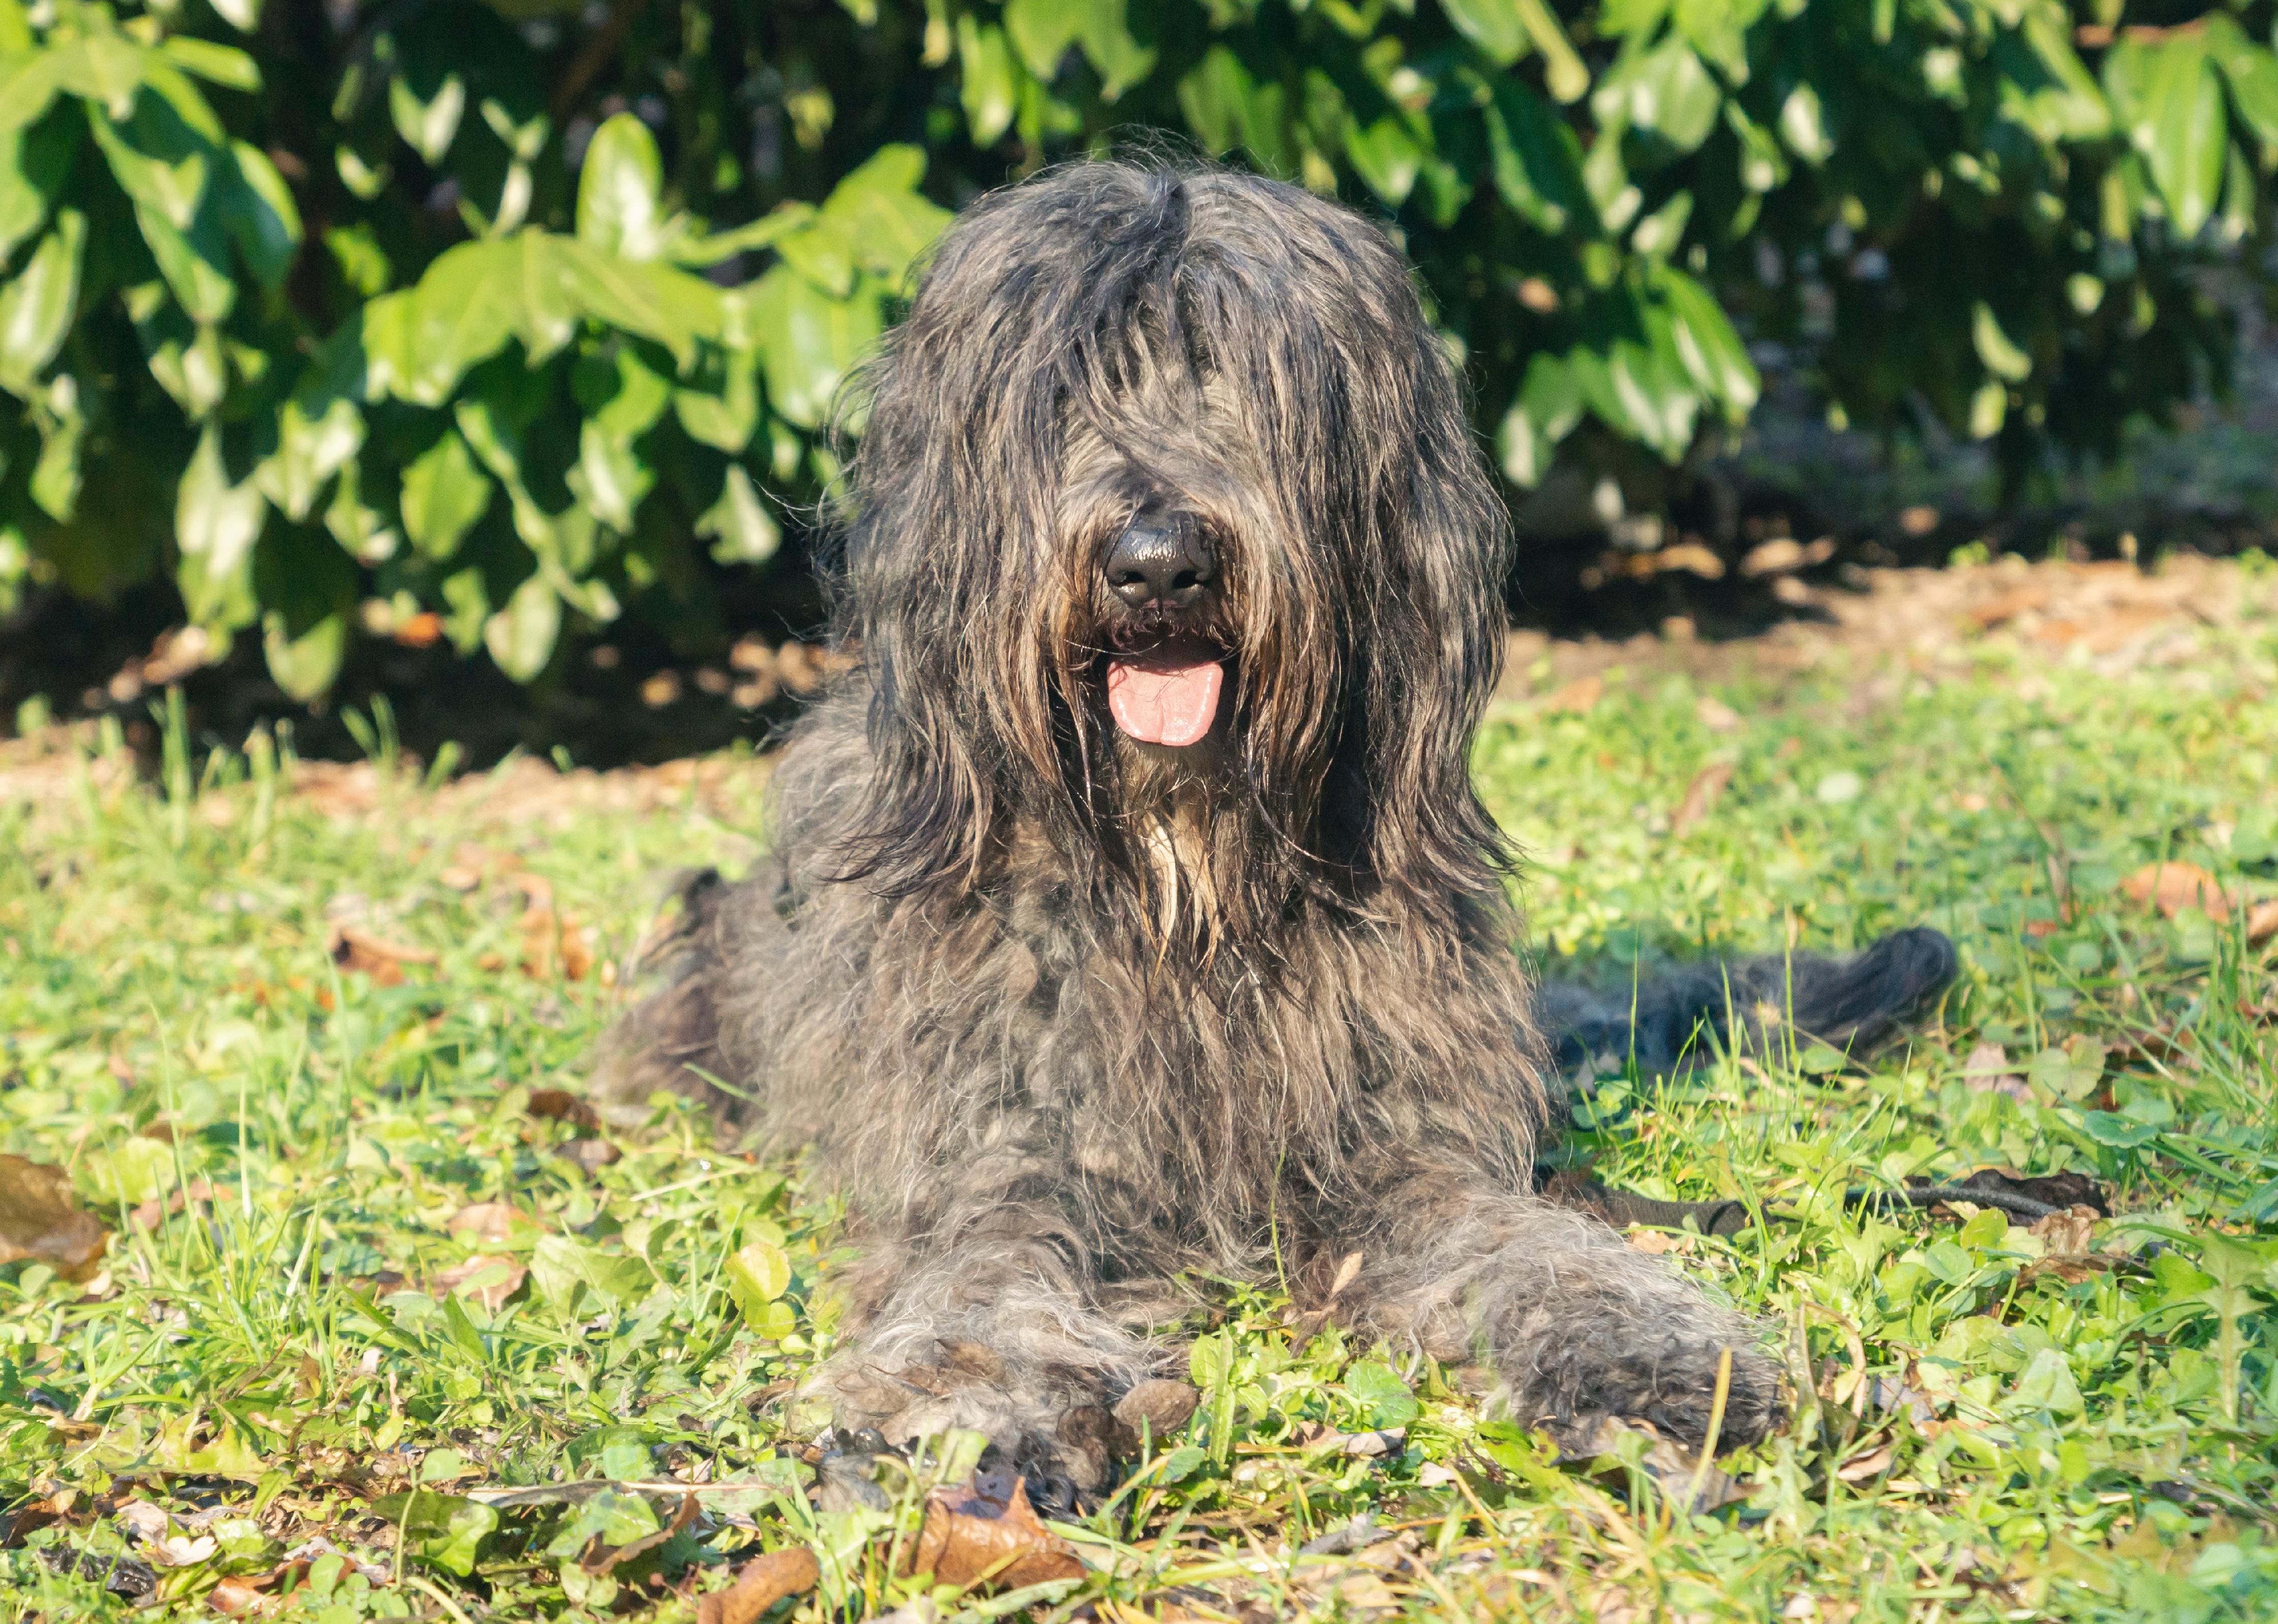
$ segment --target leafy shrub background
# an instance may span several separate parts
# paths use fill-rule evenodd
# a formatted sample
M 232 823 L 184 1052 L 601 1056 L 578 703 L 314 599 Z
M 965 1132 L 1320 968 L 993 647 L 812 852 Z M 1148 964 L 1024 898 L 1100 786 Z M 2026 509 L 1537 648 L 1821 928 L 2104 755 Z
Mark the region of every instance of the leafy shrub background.
M 1590 466 L 1678 466 L 1750 411 L 1760 385 L 1741 334 L 1796 345 L 1837 416 L 1889 432 L 1929 421 L 1993 443 L 2013 482 L 2058 453 L 2109 453 L 2131 416 L 2158 416 L 2224 380 L 2233 333 L 2205 273 L 2221 264 L 2257 275 L 2278 141 L 2272 8 L 1975 0 L 731 0 L 717 4 L 574 0 L 173 0 L 139 7 L 0 0 L 0 606 L 42 579 L 96 599 L 164 574 L 216 652 L 250 635 L 288 693 L 322 693 L 372 598 L 525 680 L 545 673 L 573 630 L 639 615 L 691 652 L 717 641 L 719 572 L 762 565 L 837 471 L 823 430 L 837 384 L 891 316 L 913 262 L 959 202 L 1044 161 L 1154 131 L 1356 202 L 1398 230 L 1475 382 L 1480 423 L 1514 485 L 1533 485 L 1563 456 Z

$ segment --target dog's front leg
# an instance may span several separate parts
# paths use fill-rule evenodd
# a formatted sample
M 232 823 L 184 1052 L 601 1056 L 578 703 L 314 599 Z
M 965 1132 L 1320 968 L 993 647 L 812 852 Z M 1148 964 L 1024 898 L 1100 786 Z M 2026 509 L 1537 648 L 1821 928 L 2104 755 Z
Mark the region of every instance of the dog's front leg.
M 1760 1351 L 1756 1329 L 1651 1256 L 1636 1251 L 1601 1221 L 1458 1173 L 1410 1169 L 1384 1183 L 1367 1227 L 1333 1231 L 1332 1252 L 1361 1252 L 1359 1272 L 1333 1306 L 1340 1320 L 1422 1346 L 1446 1361 L 1484 1360 L 1501 1376 L 1518 1419 L 1546 1425 L 1564 1447 L 1586 1447 L 1605 1416 L 1649 1422 L 1663 1434 L 1696 1447 L 1708 1432 L 1723 1355 L 1731 1353 L 1731 1379 L 1717 1431 L 1721 1448 L 1756 1442 L 1772 1427 L 1778 1401 L 1778 1368 Z
M 1023 1474 L 1040 1508 L 1064 1513 L 1105 1485 L 1119 1430 L 1112 1407 L 1156 1371 L 1163 1354 L 1099 1308 L 1089 1258 L 1049 1208 L 1008 1202 L 961 1210 L 875 1245 L 845 1284 L 851 1298 L 847 1342 L 819 1371 L 808 1391 L 830 1403 L 841 1430 L 876 1429 L 893 1445 L 957 1427 L 985 1432 Z

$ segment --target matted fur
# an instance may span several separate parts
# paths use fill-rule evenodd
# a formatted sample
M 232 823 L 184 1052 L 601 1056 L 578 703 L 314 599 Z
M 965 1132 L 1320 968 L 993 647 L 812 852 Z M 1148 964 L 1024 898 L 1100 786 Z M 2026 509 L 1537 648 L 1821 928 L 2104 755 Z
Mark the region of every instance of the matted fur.
M 1353 1326 L 1498 1371 L 1520 1414 L 1576 1437 L 1613 1414 L 1700 1438 L 1722 1353 L 1734 1358 L 1724 1438 L 1754 1440 L 1771 1423 L 1777 1380 L 1750 1326 L 1603 1227 L 1530 1193 L 1552 1070 L 1518 957 L 1506 850 L 1469 782 L 1468 750 L 1499 671 L 1507 521 L 1470 435 L 1457 380 L 1393 245 L 1360 217 L 1293 187 L 1234 173 L 1086 163 L 982 199 L 948 233 L 864 390 L 868 426 L 849 474 L 840 626 L 861 665 L 801 722 L 774 782 L 771 852 L 748 881 L 692 888 L 668 986 L 625 1020 L 603 1053 L 598 1092 L 636 1105 L 659 1086 L 703 1092 L 730 1131 L 795 1148 L 852 1201 L 867 1252 L 849 1278 L 849 1338 L 823 1382 L 843 1421 L 903 1437 L 953 1423 L 986 1428 L 1035 1470 L 1097 1481 L 1097 1408 L 1184 1357 L 1165 1329 L 1194 1302 L 1186 1277 L 1293 1280 L 1317 1295 L 1350 1253 L 1362 1262 L 1333 1310 Z M 1109 721 L 1102 676 L 1109 645 L 1171 630 L 1223 650 L 1228 695 L 1210 737 L 1181 751 L 1135 743 Z M 1107 549 L 1143 513 L 1199 527 L 1219 566 L 1202 603 L 1132 612 L 1103 584 Z

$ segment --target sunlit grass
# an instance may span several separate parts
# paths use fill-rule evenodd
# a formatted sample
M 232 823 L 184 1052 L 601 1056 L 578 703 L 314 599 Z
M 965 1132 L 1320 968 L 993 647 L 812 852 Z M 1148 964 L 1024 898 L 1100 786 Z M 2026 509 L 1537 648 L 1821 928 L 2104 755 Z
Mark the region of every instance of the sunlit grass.
M 1294 1343 L 1280 1300 L 1245 1294 L 1198 1331 L 1203 1407 L 1073 1539 L 1093 1576 L 1017 1597 L 1062 1616 L 1087 1600 L 1117 1620 L 1150 1613 L 1823 1619 L 2267 1618 L 2278 1609 L 2278 982 L 2238 909 L 2162 917 L 2122 889 L 2145 863 L 2188 860 L 2244 898 L 2278 895 L 2278 674 L 2267 628 L 2210 647 L 2190 671 L 1859 675 L 1722 689 L 1740 726 L 1712 731 L 1684 677 L 1620 677 L 1580 716 L 1517 703 L 1491 719 L 1478 759 L 1490 804 L 1533 856 L 1529 912 L 1547 969 L 1612 978 L 1698 951 L 1845 949 L 1921 919 L 1956 936 L 1965 973 L 1912 1036 L 1860 1066 L 1823 1051 L 1714 1065 L 1676 1085 L 1602 1079 L 1563 1154 L 1609 1183 L 1662 1198 L 1742 1198 L 1759 1219 L 1736 1236 L 1650 1240 L 1762 1320 L 1793 1376 L 1795 1419 L 1766 1446 L 1727 1460 L 1738 1498 L 1693 1513 L 1634 1437 L 1601 1461 L 1554 1463 L 1544 1442 L 1483 1413 L 1459 1374 L 1324 1331 Z M 0 816 L 0 1149 L 67 1168 L 82 1201 L 116 1231 L 101 1277 L 73 1284 L 34 1262 L 0 1267 L 0 1489 L 34 1516 L 0 1554 L 12 1611 L 50 1618 L 129 1609 L 65 1552 L 149 1561 L 164 1606 L 200 1610 L 226 1575 L 263 1577 L 259 1605 L 321 1620 L 648 1610 L 681 1616 L 752 1550 L 805 1543 L 822 1557 L 821 1587 L 783 1615 L 860 1618 L 923 1592 L 898 1570 L 923 1487 L 962 1460 L 921 1462 L 879 1508 L 814 1509 L 789 1390 L 833 1337 L 822 1269 L 839 1232 L 789 1170 L 720 1155 L 693 1117 L 663 1111 L 612 1161 L 558 1099 L 623 992 L 615 978 L 674 870 L 751 860 L 763 764 L 650 784 L 638 805 L 532 770 L 432 793 L 407 766 L 310 782 L 271 748 L 210 753 L 180 738 L 151 787 L 91 738 L 54 796 Z M 1989 1167 L 2092 1176 L 2120 1215 L 2090 1231 L 2091 1255 L 1993 1214 L 1870 1216 L 1843 1194 Z M 467 1490 L 598 1480 L 744 1482 L 679 1532 L 603 1573 L 588 1558 L 663 1530 L 677 1498 L 660 1490 L 494 1509 Z M 1695 773 L 1723 759 L 1731 785 L 1697 824 L 1669 829 Z M 137 1500 L 170 1511 L 171 1567 L 118 1508 Z M 1372 1515 L 1356 1555 L 1301 1556 L 1299 1544 Z M 1387 1454 L 1340 1454 L 1335 1438 L 1403 1428 Z M 944 1591 L 946 1614 L 1006 1605 Z

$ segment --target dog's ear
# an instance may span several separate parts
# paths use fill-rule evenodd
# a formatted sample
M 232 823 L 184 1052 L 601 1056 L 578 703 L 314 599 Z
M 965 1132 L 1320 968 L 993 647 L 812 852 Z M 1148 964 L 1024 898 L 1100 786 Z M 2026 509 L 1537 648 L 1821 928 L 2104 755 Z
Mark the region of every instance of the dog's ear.
M 1403 484 L 1381 493 L 1385 521 L 1372 560 L 1357 561 L 1365 585 L 1357 619 L 1345 765 L 1360 781 L 1349 786 L 1364 812 L 1357 832 L 1364 865 L 1377 878 L 1429 910 L 1497 886 L 1510 860 L 1506 840 L 1474 792 L 1470 759 L 1474 736 L 1502 673 L 1506 632 L 1502 591 L 1509 560 L 1508 516 L 1472 445 L 1458 386 L 1427 328 L 1418 333 L 1415 434 Z

